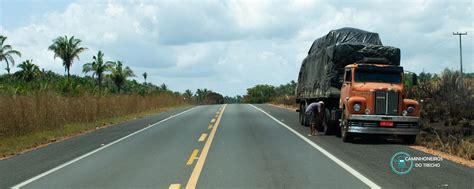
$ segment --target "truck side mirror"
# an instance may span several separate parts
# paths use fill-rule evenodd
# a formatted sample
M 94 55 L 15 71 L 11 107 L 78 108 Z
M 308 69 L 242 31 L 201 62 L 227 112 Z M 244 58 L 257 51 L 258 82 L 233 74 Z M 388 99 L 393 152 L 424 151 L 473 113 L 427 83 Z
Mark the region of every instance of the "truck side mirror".
M 413 73 L 412 76 L 412 82 L 413 86 L 419 85 L 418 84 L 418 82 L 417 75 Z

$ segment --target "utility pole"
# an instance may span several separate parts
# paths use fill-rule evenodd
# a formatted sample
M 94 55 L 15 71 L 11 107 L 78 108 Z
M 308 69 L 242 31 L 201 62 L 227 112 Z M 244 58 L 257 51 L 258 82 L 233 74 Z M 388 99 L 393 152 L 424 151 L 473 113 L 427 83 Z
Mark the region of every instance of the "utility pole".
M 457 35 L 459 36 L 459 40 L 460 54 L 460 72 L 461 76 L 460 74 L 461 84 L 461 90 L 463 90 L 463 76 L 462 61 L 462 49 L 461 36 L 463 35 L 467 35 L 467 32 L 461 33 L 457 32 L 453 32 L 453 35 Z

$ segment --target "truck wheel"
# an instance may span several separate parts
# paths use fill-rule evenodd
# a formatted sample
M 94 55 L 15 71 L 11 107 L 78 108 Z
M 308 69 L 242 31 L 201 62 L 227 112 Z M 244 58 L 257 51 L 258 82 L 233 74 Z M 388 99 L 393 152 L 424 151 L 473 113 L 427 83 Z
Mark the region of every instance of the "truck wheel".
M 341 121 L 340 125 L 341 131 L 341 137 L 344 143 L 345 142 L 351 142 L 353 139 L 353 137 L 351 133 L 347 132 L 348 129 L 347 125 L 348 125 L 345 113 L 345 109 L 343 109 L 341 116 Z
M 325 135 L 329 135 L 333 133 L 333 129 L 334 129 L 329 118 L 330 118 L 330 113 L 329 109 L 326 108 L 325 110 L 324 117 L 322 123 L 322 133 Z
M 402 135 L 400 136 L 399 136 L 402 140 L 404 144 L 414 144 L 416 141 L 416 135 Z
M 305 111 L 303 103 L 300 103 L 299 119 L 300 124 L 303 126 L 304 126 Z
M 306 100 L 303 105 L 303 113 L 302 111 L 303 117 L 303 124 L 301 125 L 305 126 L 309 126 L 309 120 L 308 115 L 305 114 L 306 109 L 307 105 L 307 104 Z

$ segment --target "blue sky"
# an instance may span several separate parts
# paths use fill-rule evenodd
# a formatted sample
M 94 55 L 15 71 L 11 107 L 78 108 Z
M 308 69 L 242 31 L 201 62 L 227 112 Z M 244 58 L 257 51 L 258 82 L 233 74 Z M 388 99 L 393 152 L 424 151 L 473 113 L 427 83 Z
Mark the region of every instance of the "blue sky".
M 62 35 L 73 35 L 83 40 L 83 46 L 89 48 L 72 67 L 72 73 L 82 76 L 81 69 L 83 64 L 91 61 L 93 55 L 99 50 L 103 51 L 107 60 L 122 60 L 140 76 L 145 71 L 149 73 L 148 81 L 158 84 L 165 83 L 173 90 L 182 91 L 188 89 L 207 88 L 229 96 L 245 94 L 246 89 L 257 84 L 268 84 L 277 85 L 296 80 L 300 65 L 314 39 L 326 34 L 329 30 L 344 27 L 355 27 L 379 33 L 384 44 L 401 48 L 402 54 L 402 64 L 406 70 L 417 72 L 439 72 L 446 68 L 459 69 L 459 58 L 458 39 L 451 33 L 455 31 L 469 32 L 463 39 L 464 67 L 465 72 L 474 72 L 473 57 L 474 40 L 473 36 L 473 1 L 381 1 L 375 0 L 347 1 L 313 1 L 307 0 L 285 1 L 219 1 L 215 0 L 203 1 L 105 0 L 0 0 L 0 34 L 8 36 L 7 42 L 22 52 L 23 56 L 16 62 L 31 59 L 42 68 L 49 69 L 59 73 L 65 73 L 60 59 L 53 59 L 52 52 L 46 50 L 53 39 Z M 142 77 L 135 77 L 139 81 L 143 81 Z

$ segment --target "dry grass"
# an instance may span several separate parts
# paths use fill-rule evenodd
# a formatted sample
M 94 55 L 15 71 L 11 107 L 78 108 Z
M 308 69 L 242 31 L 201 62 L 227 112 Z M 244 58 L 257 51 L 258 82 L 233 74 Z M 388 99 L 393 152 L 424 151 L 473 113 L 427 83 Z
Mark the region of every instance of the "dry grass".
M 427 123 L 426 121 L 422 123 L 422 131 L 419 137 L 419 144 L 428 148 L 438 150 L 450 154 L 461 157 L 470 161 L 474 160 L 474 138 L 471 134 L 470 126 L 473 125 L 472 121 L 468 122 L 464 121 L 457 125 L 444 126 L 444 123 Z
M 272 104 L 280 106 L 294 110 L 298 109 L 299 107 L 299 106 L 296 102 L 296 97 L 294 96 L 279 96 L 281 97 L 277 97 L 273 98 L 270 104 Z
M 106 96 L 89 96 L 89 95 L 73 97 L 66 97 L 48 93 L 40 93 L 40 94 L 21 96 L 0 96 L 0 137 L 17 136 L 22 136 L 30 133 L 57 129 L 72 123 L 87 123 L 110 118 L 148 111 L 165 107 L 175 106 L 185 104 L 181 97 L 168 94 L 150 96 L 130 95 Z
M 434 150 L 423 146 L 412 145 L 408 147 L 418 150 L 419 151 L 420 151 L 438 156 L 451 161 L 464 165 L 469 167 L 474 168 L 474 160 L 468 160 L 464 158 L 446 153 L 438 150 Z
M 101 129 L 122 122 L 133 119 L 139 118 L 145 116 L 159 113 L 167 110 L 175 106 L 170 106 L 139 113 L 131 114 L 123 116 L 117 116 L 112 118 L 104 119 L 92 122 L 78 123 L 67 124 L 59 128 L 29 133 L 21 136 L 11 136 L 0 138 L 0 160 L 7 158 L 13 155 L 19 154 L 35 149 L 48 145 L 52 143 L 57 142 L 73 137 L 85 134 L 89 132 L 94 131 L 98 128 Z

